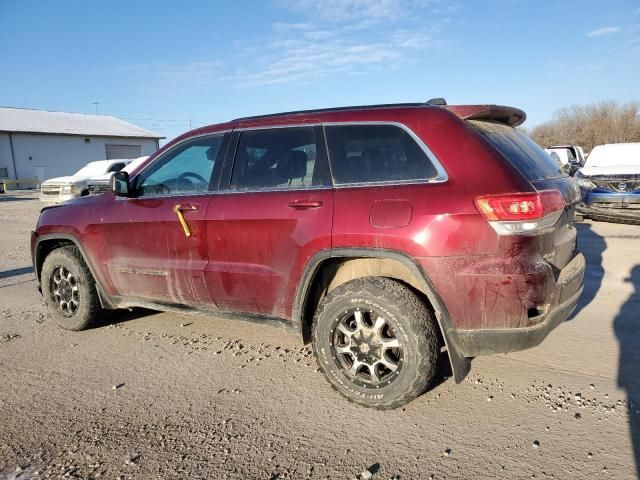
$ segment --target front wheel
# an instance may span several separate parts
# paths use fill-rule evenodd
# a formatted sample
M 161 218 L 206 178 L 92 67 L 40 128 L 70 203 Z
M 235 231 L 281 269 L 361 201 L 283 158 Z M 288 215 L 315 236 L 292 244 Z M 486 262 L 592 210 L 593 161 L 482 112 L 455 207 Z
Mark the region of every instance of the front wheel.
M 100 303 L 96 289 L 95 282 L 79 250 L 74 246 L 66 246 L 54 250 L 47 256 L 44 262 L 41 275 L 41 285 L 44 299 L 50 313 L 60 327 L 70 330 L 83 330 L 91 326 L 97 319 L 101 311 Z
M 367 407 L 382 409 L 398 408 L 414 399 L 426 390 L 436 373 L 438 354 L 438 341 L 437 328 L 432 315 L 420 298 L 409 288 L 394 280 L 378 277 L 368 277 L 354 280 L 337 287 L 321 302 L 314 319 L 312 334 L 312 345 L 321 369 L 332 386 L 351 401 Z

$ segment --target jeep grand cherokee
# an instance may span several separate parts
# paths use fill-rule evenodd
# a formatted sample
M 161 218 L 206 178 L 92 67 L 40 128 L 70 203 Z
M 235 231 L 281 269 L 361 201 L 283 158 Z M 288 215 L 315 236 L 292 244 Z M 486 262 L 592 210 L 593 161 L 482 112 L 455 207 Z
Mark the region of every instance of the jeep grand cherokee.
M 427 103 L 338 108 L 244 118 L 191 131 L 169 143 L 134 171 L 114 173 L 109 192 L 43 210 L 32 238 L 32 257 L 41 289 L 51 314 L 64 329 L 81 330 L 91 325 L 103 310 L 141 306 L 163 310 L 198 311 L 270 322 L 284 322 L 311 344 L 320 367 L 333 387 L 352 401 L 374 408 L 397 408 L 425 392 L 435 375 L 440 352 L 446 350 L 456 382 L 462 381 L 474 356 L 525 349 L 536 345 L 572 312 L 582 291 L 585 258 L 576 250 L 576 231 L 571 222 L 580 195 L 572 179 L 546 153 L 516 128 L 526 117 L 520 109 L 491 105 L 449 106 L 440 101 Z

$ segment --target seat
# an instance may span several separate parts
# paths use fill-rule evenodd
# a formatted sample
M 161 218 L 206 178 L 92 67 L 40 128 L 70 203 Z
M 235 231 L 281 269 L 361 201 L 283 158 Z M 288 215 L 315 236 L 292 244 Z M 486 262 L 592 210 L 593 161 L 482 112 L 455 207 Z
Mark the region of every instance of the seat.
M 306 152 L 299 150 L 293 150 L 288 153 L 285 159 L 278 162 L 276 169 L 278 175 L 281 179 L 283 183 L 288 183 L 290 186 L 295 178 L 301 180 L 300 184 L 302 185 L 307 172 L 307 166 L 308 158 Z
M 367 177 L 367 181 L 376 181 L 382 179 L 384 179 L 387 174 L 386 169 L 386 161 L 380 149 L 373 147 L 363 149 L 362 154 L 363 161 L 369 168 Z

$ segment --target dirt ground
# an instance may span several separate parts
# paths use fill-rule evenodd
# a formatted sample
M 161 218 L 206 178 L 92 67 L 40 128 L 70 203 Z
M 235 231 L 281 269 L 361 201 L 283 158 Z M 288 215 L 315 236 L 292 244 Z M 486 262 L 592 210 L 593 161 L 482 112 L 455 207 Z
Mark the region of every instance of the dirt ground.
M 640 227 L 588 222 L 579 225 L 579 243 L 588 260 L 585 294 L 573 319 L 555 330 L 541 346 L 522 352 L 474 359 L 470 376 L 458 386 L 448 377 L 404 409 L 382 413 L 353 405 L 334 392 L 318 371 L 310 349 L 291 334 L 274 327 L 201 316 L 143 311 L 111 313 L 108 324 L 78 334 L 59 329 L 43 309 L 30 264 L 29 237 L 41 206 L 32 194 L 0 194 L 0 479 L 54 478 L 353 479 L 370 471 L 373 479 L 565 478 L 637 478 L 636 462 L 640 446 Z

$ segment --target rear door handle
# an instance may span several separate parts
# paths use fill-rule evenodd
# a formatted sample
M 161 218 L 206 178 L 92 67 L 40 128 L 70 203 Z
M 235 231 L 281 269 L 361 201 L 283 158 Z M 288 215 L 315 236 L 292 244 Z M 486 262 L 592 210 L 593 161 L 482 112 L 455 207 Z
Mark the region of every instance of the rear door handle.
M 298 210 L 304 210 L 309 209 L 320 208 L 323 204 L 323 202 L 318 200 L 294 200 L 287 205 L 291 208 Z

